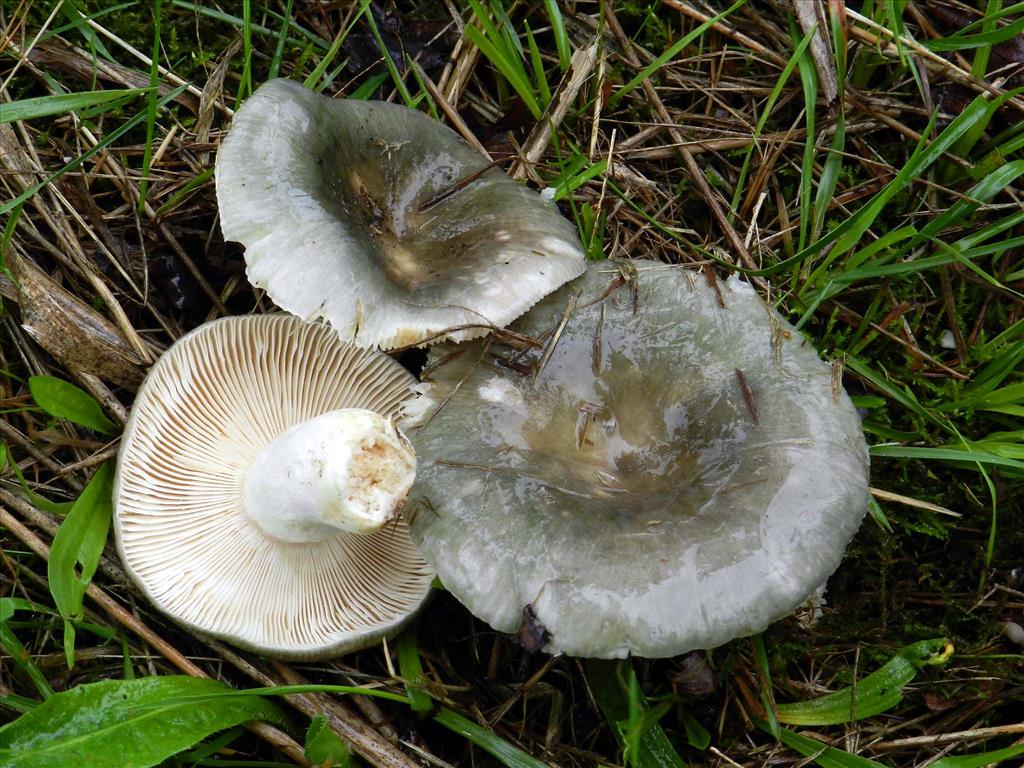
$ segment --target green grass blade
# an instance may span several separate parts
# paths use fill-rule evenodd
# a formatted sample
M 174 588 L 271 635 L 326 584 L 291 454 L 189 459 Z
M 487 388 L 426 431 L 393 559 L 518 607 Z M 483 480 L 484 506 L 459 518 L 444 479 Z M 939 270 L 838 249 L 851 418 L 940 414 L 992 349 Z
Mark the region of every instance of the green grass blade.
M 469 5 L 475 18 L 480 25 L 480 29 L 468 24 L 465 30 L 466 38 L 478 48 L 518 94 L 535 119 L 539 118 L 542 112 L 541 101 L 528 76 L 523 59 L 525 54 L 516 36 L 504 26 L 500 31 L 478 0 L 469 0 Z
M 616 735 L 629 764 L 635 768 L 684 768 L 685 764 L 656 720 L 644 716 L 649 712 L 630 661 L 617 662 L 593 660 L 585 660 L 584 667 L 587 682 L 601 711 Z
M 306 87 L 318 90 L 317 85 L 341 48 L 355 24 L 365 13 L 370 4 L 370 0 L 364 0 L 346 27 L 337 37 L 311 74 L 305 78 L 304 83 Z M 391 61 L 390 56 L 378 34 L 375 34 L 380 50 L 386 61 Z M 389 73 L 394 65 L 392 61 Z M 392 73 L 392 77 L 397 76 Z
M 956 448 L 951 446 L 935 448 L 881 444 L 870 446 L 871 457 L 907 458 L 995 465 L 1024 472 L 1024 461 L 1008 459 L 990 452 Z
M 817 241 L 824 229 L 825 221 L 842 170 L 843 156 L 845 149 L 845 114 L 841 103 L 836 118 L 836 126 L 819 181 L 813 205 L 811 233 L 809 238 L 812 242 Z M 814 248 L 810 246 L 799 253 L 803 253 Z
M 810 759 L 823 768 L 888 768 L 881 763 L 831 747 L 815 739 L 801 735 L 784 728 L 779 729 L 779 741 L 799 753 Z M 768 732 L 767 724 L 757 723 L 762 730 Z
M 115 14 L 126 9 L 133 7 L 139 4 L 138 2 L 124 2 L 118 4 L 112 5 L 88 14 L 79 17 L 68 23 L 48 29 L 45 33 L 38 38 L 38 42 L 46 41 L 58 36 L 71 29 L 78 29 L 88 21 L 94 21 L 110 14 Z
M 550 87 L 547 80 L 542 57 L 534 36 L 528 24 L 526 26 L 526 34 L 530 61 L 533 72 L 536 89 L 540 99 L 541 104 L 546 108 L 550 101 L 551 97 Z
M 16 611 L 47 612 L 45 608 L 22 598 L 5 597 L 0 599 L 0 644 L 13 664 L 29 678 L 43 699 L 49 698 L 54 692 L 45 675 L 13 632 L 8 623 Z M 33 708 L 38 702 L 32 701 Z
M 0 124 L 51 116 L 88 109 L 102 108 L 111 109 L 152 91 L 147 88 L 115 89 L 45 96 L 26 99 L 3 104 L 0 114 Z
M 417 647 L 415 631 L 411 629 L 402 633 L 397 640 L 397 646 L 400 672 L 404 682 L 410 705 L 413 711 L 420 712 L 428 712 L 432 709 L 433 704 L 429 696 L 423 692 L 424 677 L 422 665 Z
M 771 114 L 775 104 L 781 95 L 784 87 L 807 49 L 817 29 L 814 27 L 803 36 L 790 57 L 776 81 L 765 103 L 754 129 L 751 142 L 746 149 L 731 203 L 731 208 L 734 213 L 738 211 L 740 201 L 744 194 L 752 156 L 758 141 Z
M 952 648 L 944 638 L 915 643 L 903 649 L 879 669 L 863 678 L 856 685 L 811 700 L 787 704 L 777 704 L 776 709 L 779 722 L 792 725 L 835 725 L 861 720 L 889 710 L 901 701 L 903 688 L 912 681 L 922 666 L 941 664 L 949 658 Z
M 1006 748 L 982 753 L 957 756 L 951 756 L 943 757 L 930 764 L 932 768 L 982 768 L 989 765 L 998 765 L 1006 763 L 1024 754 L 1024 743 L 1019 743 Z
M 371 77 L 348 96 L 348 98 L 362 100 L 371 98 L 376 91 L 390 78 L 389 72 L 383 72 Z
M 865 363 L 853 356 L 848 356 L 846 360 L 846 367 L 869 382 L 881 392 L 924 421 L 932 423 L 949 431 L 949 425 L 945 420 L 933 413 L 923 406 L 909 389 L 902 389 L 875 371 Z
M 153 42 L 151 55 L 150 82 L 146 113 L 146 138 L 144 149 L 139 192 L 138 213 L 144 213 L 148 191 L 149 175 L 151 166 L 157 109 L 158 86 L 160 77 L 159 67 L 160 53 L 160 38 L 162 7 L 162 0 L 156 0 L 153 7 Z
M 157 215 L 162 216 L 172 210 L 190 195 L 214 176 L 215 169 L 210 167 L 198 174 L 174 194 L 164 203 L 157 210 Z
M 994 111 L 994 103 L 978 97 L 931 142 L 922 141 L 892 181 L 888 184 L 839 228 L 843 230 L 835 240 L 825 264 L 830 263 L 853 248 L 873 224 L 878 216 L 894 197 L 905 189 L 948 150 L 958 139 L 979 122 L 988 122 Z M 931 134 L 930 126 L 922 134 L 923 138 Z M 829 239 L 827 235 L 821 246 L 826 245 Z M 802 290 L 807 291 L 807 283 Z
M 551 25 L 559 60 L 560 67 L 563 72 L 569 69 L 572 54 L 568 35 L 558 3 L 554 0 L 544 0 L 545 9 Z
M 1012 40 L 1024 32 L 1024 17 L 1004 26 L 995 26 L 991 30 L 974 34 L 963 34 L 963 30 L 955 34 L 933 40 L 923 41 L 923 45 L 934 52 L 947 52 L 986 48 L 990 49 L 993 45 Z M 988 14 L 974 23 L 989 24 L 994 24 L 995 20 L 992 15 Z M 983 76 L 985 72 L 975 73 L 976 76 Z
M 88 23 L 91 17 L 83 11 L 78 0 L 64 0 L 61 5 L 62 14 L 71 22 L 66 27 L 76 29 L 86 41 L 90 50 L 95 54 L 97 53 L 108 61 L 115 61 L 114 57 L 106 47 L 99 35 Z
M 10 449 L 5 443 L 0 442 L 0 472 L 7 470 L 13 472 L 22 488 L 23 492 L 31 503 L 38 508 L 56 515 L 65 516 L 73 506 L 73 502 L 63 502 L 59 503 L 53 502 L 39 495 L 32 491 L 22 471 L 11 454 Z
M 779 721 L 775 712 L 776 708 L 770 670 L 767 653 L 762 634 L 757 634 L 751 638 L 759 682 L 758 691 L 763 709 L 767 720 L 769 731 L 778 738 Z
M 546 764 L 540 761 L 506 741 L 492 731 L 447 708 L 442 708 L 434 718 L 434 721 L 453 732 L 462 736 L 494 757 L 508 768 L 549 768 Z
M 243 0 L 242 34 L 243 50 L 243 68 L 239 84 L 239 90 L 237 95 L 235 107 L 252 94 L 252 15 L 251 0 Z
M 378 28 L 372 13 L 364 13 L 369 4 L 369 0 L 364 0 L 361 11 L 382 56 L 387 69 L 396 88 L 407 106 L 414 106 L 413 99 L 394 61 L 391 56 Z
M 640 85 L 681 51 L 694 40 L 701 36 L 715 24 L 721 21 L 746 4 L 747 0 L 738 0 L 726 9 L 695 28 L 690 32 L 677 40 L 628 82 L 612 94 L 608 101 L 608 110 L 614 110 L 622 99 Z
M 800 224 L 797 251 L 806 248 L 808 235 L 810 230 L 813 175 L 816 131 L 815 124 L 818 84 L 817 73 L 810 54 L 805 50 L 798 60 L 798 67 L 804 99 L 804 110 L 806 135 L 802 159 L 799 192 L 799 208 Z M 791 23 L 791 36 L 795 44 L 798 40 L 795 23 Z
M 268 72 L 268 80 L 274 79 L 278 77 L 283 56 L 284 47 L 286 42 L 288 29 L 292 19 L 292 15 L 294 0 L 287 0 L 277 38 L 274 50 Z
M 186 0 L 172 0 L 172 6 L 191 11 L 198 15 L 227 24 L 237 30 L 241 30 L 245 24 L 243 19 L 213 8 Z M 269 9 L 265 9 L 269 17 L 288 24 L 289 28 L 294 30 L 305 39 L 289 38 L 288 42 L 301 46 L 309 44 L 326 52 L 330 47 L 330 42 L 305 29 L 293 21 L 288 20 Z M 253 32 L 272 37 L 276 34 L 274 30 L 252 22 L 249 26 Z
M 31 186 L 14 198 L 0 205 L 0 215 L 6 214 L 36 194 L 43 188 L 57 179 L 78 168 L 88 160 L 106 149 L 144 120 L 147 115 L 146 111 L 137 114 L 118 128 L 105 135 L 103 139 L 93 147 L 66 164 L 60 169 L 43 180 Z M 184 92 L 188 86 L 183 84 L 170 92 L 158 101 L 157 108 L 161 108 Z

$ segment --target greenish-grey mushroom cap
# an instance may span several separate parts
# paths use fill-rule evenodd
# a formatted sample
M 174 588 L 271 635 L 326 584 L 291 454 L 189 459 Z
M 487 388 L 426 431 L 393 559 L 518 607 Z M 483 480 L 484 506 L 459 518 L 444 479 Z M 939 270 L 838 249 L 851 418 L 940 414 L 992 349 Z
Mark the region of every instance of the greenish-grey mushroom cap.
M 868 508 L 868 456 L 857 413 L 827 362 L 746 284 L 734 278 L 711 287 L 702 274 L 637 260 L 635 278 L 627 284 L 609 263 L 592 264 L 584 276 L 548 297 L 509 329 L 544 343 L 533 350 L 503 343 L 501 337 L 435 349 L 420 399 L 407 404 L 405 428 L 416 449 L 420 468 L 406 510 L 415 542 L 452 594 L 497 630 L 527 635 L 550 652 L 590 657 L 670 656 L 755 633 L 793 610 L 834 572 Z
M 221 226 L 226 239 L 244 243 L 248 277 L 282 308 L 305 319 L 325 318 L 344 338 L 363 346 L 393 347 L 434 342 L 443 337 L 458 341 L 478 337 L 513 320 L 551 291 L 584 271 L 584 257 L 575 228 L 543 197 L 510 179 L 447 127 L 419 112 L 390 103 L 327 98 L 286 79 L 264 83 L 237 113 L 217 156 L 216 177 Z

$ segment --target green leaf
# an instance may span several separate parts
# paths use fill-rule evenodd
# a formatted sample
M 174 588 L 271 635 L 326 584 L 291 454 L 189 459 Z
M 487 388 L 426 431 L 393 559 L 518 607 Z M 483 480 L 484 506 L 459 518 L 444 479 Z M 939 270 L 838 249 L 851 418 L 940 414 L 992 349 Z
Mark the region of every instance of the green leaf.
M 1024 743 L 997 750 L 982 753 L 940 758 L 931 764 L 931 768 L 980 768 L 984 766 L 1001 764 L 1014 758 L 1024 755 Z
M 343 741 L 328 727 L 326 717 L 318 714 L 312 721 L 307 731 L 304 752 L 305 756 L 317 766 L 323 768 L 346 767 L 352 765 L 353 760 L 351 747 Z
M 902 700 L 902 688 L 913 680 L 919 667 L 943 663 L 950 655 L 952 648 L 945 639 L 935 639 L 915 643 L 906 647 L 879 669 L 863 678 L 855 685 L 815 699 L 795 703 L 775 705 L 779 722 L 800 725 L 826 725 L 841 724 L 874 716 L 895 706 Z
M 54 377 L 37 375 L 29 378 L 28 382 L 31 393 L 37 405 L 52 416 L 65 419 L 107 435 L 114 435 L 119 431 L 117 425 L 104 414 L 99 404 L 85 391 L 66 381 Z
M 0 599 L 0 646 L 9 657 L 14 666 L 22 670 L 33 683 L 41 696 L 45 699 L 51 697 L 54 693 L 45 675 L 39 668 L 29 653 L 18 639 L 7 623 L 13 616 L 16 611 L 46 612 L 48 609 L 21 598 L 5 597 Z
M 150 89 L 142 88 L 140 89 L 116 89 L 52 95 L 26 99 L 4 104 L 0 114 L 0 124 L 33 119 L 93 108 L 104 105 L 110 108 L 147 93 Z
M 422 690 L 424 682 L 423 670 L 417 647 L 415 629 L 410 629 L 400 635 L 397 641 L 397 646 L 400 674 L 405 682 L 405 686 L 409 699 L 410 707 L 416 712 L 428 712 L 432 709 L 433 704 L 429 696 Z
M 701 751 L 705 750 L 710 746 L 711 740 L 711 735 L 707 730 L 693 715 L 685 711 L 682 714 L 682 719 L 688 743 L 693 747 Z
M 30 712 L 0 728 L 0 763 L 6 768 L 51 768 L 55 766 L 88 766 L 92 768 L 148 768 L 189 747 L 213 733 L 250 720 L 265 720 L 285 725 L 285 715 L 273 704 L 257 696 L 217 699 L 184 705 L 166 700 L 185 695 L 210 694 L 230 689 L 219 681 L 185 676 L 143 677 L 137 680 L 107 680 L 80 686 L 53 696 Z
M 632 720 L 642 718 L 647 706 L 640 691 L 631 662 L 617 662 L 588 660 L 584 663 L 587 682 L 603 714 L 616 733 L 621 746 L 628 748 L 618 724 Z M 642 724 L 647 729 L 636 732 L 637 742 L 628 755 L 630 764 L 642 768 L 685 768 L 685 764 L 656 720 L 644 719 Z
M 93 475 L 58 530 L 53 542 L 48 563 L 48 580 L 55 603 L 65 622 L 65 648 L 69 668 L 74 665 L 74 623 L 83 617 L 82 600 L 96 568 L 107 537 L 112 514 L 112 502 L 114 461 L 106 461 Z
M 778 736 L 780 741 L 787 746 L 812 760 L 823 768 L 886 768 L 884 764 L 828 746 L 817 740 L 807 737 L 784 728 L 780 728 Z M 770 732 L 766 723 L 758 722 L 758 726 L 766 732 Z
M 437 723 L 462 736 L 496 758 L 508 768 L 549 768 L 546 764 L 534 758 L 491 731 L 447 708 L 442 708 L 434 718 Z

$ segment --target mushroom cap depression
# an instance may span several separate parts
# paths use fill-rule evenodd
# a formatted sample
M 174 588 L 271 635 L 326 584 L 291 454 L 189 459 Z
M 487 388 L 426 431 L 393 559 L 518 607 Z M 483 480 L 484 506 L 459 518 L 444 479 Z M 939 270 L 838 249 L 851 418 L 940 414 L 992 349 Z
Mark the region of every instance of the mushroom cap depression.
M 795 608 L 834 571 L 868 507 L 868 457 L 857 413 L 826 362 L 747 284 L 735 279 L 711 287 L 699 273 L 637 260 L 633 289 L 608 262 L 590 265 L 587 274 L 548 297 L 509 329 L 546 342 L 547 348 L 517 352 L 494 340 L 441 346 L 432 353 L 422 397 L 407 404 L 404 426 L 417 451 L 418 473 L 405 508 L 414 539 L 449 591 L 494 628 L 545 642 L 545 651 L 591 657 L 670 656 L 757 632 Z
M 490 324 L 503 327 L 557 287 L 584 271 L 584 257 L 575 228 L 547 201 L 498 170 L 447 127 L 420 112 L 389 103 L 325 98 L 289 80 L 273 80 L 262 85 L 234 116 L 232 128 L 218 151 L 216 176 L 221 225 L 225 238 L 245 244 L 248 277 L 282 308 L 308 320 L 324 317 L 343 337 L 363 346 L 392 347 L 436 341 L 432 336 L 463 326 L 444 335 L 457 341 L 484 335 Z
M 114 527 L 118 549 L 130 575 L 151 601 L 171 617 L 194 630 L 267 655 L 298 659 L 321 658 L 368 646 L 402 626 L 426 597 L 433 574 L 412 544 L 407 527 L 400 520 L 370 535 L 343 534 L 292 544 L 266 534 L 245 510 L 247 471 L 264 447 L 297 425 L 337 409 L 364 408 L 392 419 L 412 390 L 413 377 L 385 354 L 344 344 L 329 327 L 284 315 L 227 318 L 203 325 L 180 339 L 153 366 L 140 390 L 122 439 L 114 495 Z

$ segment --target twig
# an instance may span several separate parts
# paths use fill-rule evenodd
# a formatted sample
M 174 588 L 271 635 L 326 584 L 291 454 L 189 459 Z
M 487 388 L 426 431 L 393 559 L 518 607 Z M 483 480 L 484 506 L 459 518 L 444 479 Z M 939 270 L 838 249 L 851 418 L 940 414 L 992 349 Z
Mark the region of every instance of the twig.
M 875 751 L 888 751 L 909 748 L 914 748 L 958 741 L 964 741 L 990 738 L 1018 734 L 1024 734 L 1024 723 L 1012 724 L 972 729 L 956 732 L 934 734 L 893 740 L 866 745 L 868 749 Z
M 524 143 L 522 155 L 508 174 L 514 178 L 524 178 L 527 168 L 537 163 L 541 158 L 549 143 L 554 132 L 564 119 L 580 90 L 592 72 L 597 60 L 598 41 L 596 38 L 586 46 L 578 49 L 573 55 L 570 66 L 560 82 L 547 108 L 537 122 Z
M 349 705 L 325 694 L 313 693 L 296 695 L 294 706 L 309 715 L 323 714 L 333 729 L 346 740 L 350 741 L 357 752 L 374 765 L 380 768 L 418 768 L 418 764 L 365 723 Z M 272 662 L 277 672 L 286 684 L 303 685 L 309 682 L 289 666 L 279 662 Z
M 711 25 L 711 29 L 724 36 L 757 53 L 780 67 L 786 66 L 786 59 L 757 41 L 735 30 L 722 20 Z M 679 0 L 662 0 L 662 5 L 668 7 L 702 23 L 707 23 L 713 16 L 702 12 L 686 3 Z
M 292 694 L 281 697 L 297 710 L 310 717 L 323 714 L 334 731 L 342 738 L 351 743 L 354 749 L 371 764 L 380 768 L 419 768 L 415 763 L 368 725 L 350 708 L 332 699 L 327 700 L 339 706 L 328 708 L 322 706 L 319 694 Z M 273 675 L 252 663 L 228 646 L 216 640 L 206 639 L 206 644 L 226 661 L 255 682 L 262 686 L 278 686 L 287 684 L 306 684 L 304 680 L 300 683 L 296 683 L 297 673 Z M 289 667 L 280 664 L 278 672 Z
M 472 146 L 484 156 L 492 160 L 491 155 L 475 136 L 458 112 L 418 62 L 414 60 L 412 64 L 431 96 L 442 111 L 455 130 Z
M 821 0 L 791 0 L 801 28 L 806 35 L 814 28 L 814 34 L 810 44 L 810 52 L 822 85 L 827 103 L 831 104 L 838 96 L 838 83 L 828 33 L 828 20 Z

